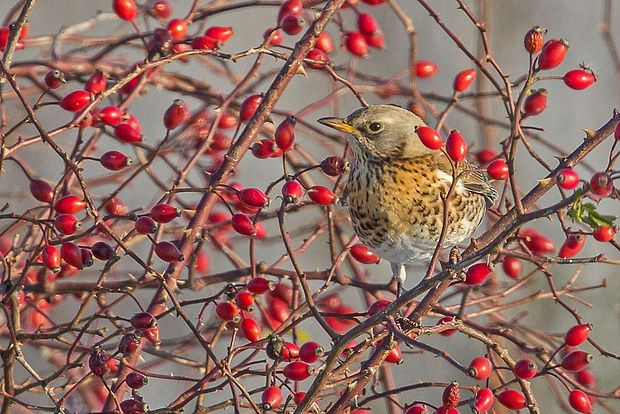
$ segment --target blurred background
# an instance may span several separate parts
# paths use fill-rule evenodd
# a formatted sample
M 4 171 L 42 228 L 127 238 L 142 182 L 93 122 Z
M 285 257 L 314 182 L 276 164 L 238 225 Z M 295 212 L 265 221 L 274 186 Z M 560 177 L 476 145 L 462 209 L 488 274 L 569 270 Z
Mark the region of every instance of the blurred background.
M 549 91 L 548 110 L 525 123 L 544 129 L 543 137 L 569 153 L 583 141 L 585 129 L 596 130 L 606 123 L 620 102 L 618 73 L 603 35 L 606 1 L 577 2 L 568 0 L 524 1 L 495 0 L 466 2 L 477 17 L 485 22 L 493 57 L 513 81 L 527 72 L 529 56 L 523 47 L 523 35 L 536 24 L 549 29 L 544 39 L 565 38 L 570 42 L 570 49 L 562 65 L 545 75 L 560 76 L 584 62 L 592 67 L 599 80 L 584 92 L 567 88 L 561 80 L 549 80 L 537 84 Z M 566 300 L 594 327 L 592 336 L 604 349 L 618 354 L 620 350 L 620 274 L 616 265 L 592 264 L 583 269 L 578 284 L 595 285 L 607 280 L 607 288 L 578 293 L 579 301 Z M 417 81 L 421 92 L 450 98 L 454 74 L 474 65 L 416 1 L 399 1 L 399 5 L 412 20 L 418 37 L 418 58 L 437 62 L 440 71 L 434 78 Z M 409 41 L 403 26 L 388 5 L 370 7 L 360 3 L 359 10 L 373 13 L 385 33 L 386 47 L 357 62 L 357 69 L 368 75 L 388 79 L 409 69 Z M 111 11 L 111 1 L 54 0 L 37 2 L 29 19 L 29 37 L 54 36 L 64 29 Z M 224 52 L 237 52 L 261 44 L 263 32 L 276 23 L 277 4 L 266 4 L 208 17 L 207 25 L 233 26 L 235 34 L 224 48 Z M 328 96 L 334 88 L 332 79 L 322 72 L 309 70 L 307 77 L 295 76 L 276 106 L 276 110 L 295 113 Z M 404 364 L 392 368 L 399 385 L 427 381 L 448 382 L 455 380 L 471 386 L 477 382 L 467 378 L 443 360 L 428 355 L 424 360 L 405 356 Z M 522 324 L 561 334 L 575 323 L 571 315 L 549 298 L 506 311 L 504 317 L 518 319 Z M 148 95 L 133 102 L 129 110 L 142 122 L 145 137 L 162 140 L 161 115 L 177 96 L 150 86 Z M 429 1 L 445 23 L 470 50 L 476 51 L 479 32 L 454 1 Z M 6 163 L 0 179 L 0 205 L 10 200 L 13 212 L 33 204 L 26 198 L 28 181 L 14 163 Z M 236 179 L 245 185 L 262 188 L 279 176 L 280 160 L 258 160 L 248 155 L 243 160 Z M 49 150 L 41 144 L 22 149 L 19 154 L 40 176 L 56 179 L 64 170 L 58 159 L 47 156 Z M 457 336 L 445 338 L 434 335 L 424 342 L 440 347 L 464 363 L 485 352 L 481 344 Z M 620 386 L 620 361 L 602 357 L 590 346 L 595 358 L 591 365 L 598 378 L 600 391 L 610 392 Z M 154 409 L 170 403 L 187 385 L 171 386 L 170 382 L 153 380 L 141 393 Z M 164 69 L 171 71 L 184 71 L 199 80 L 206 81 L 223 95 L 236 86 L 224 77 L 214 76 L 199 65 L 175 62 Z M 459 129 L 473 150 L 481 148 L 479 123 L 462 111 L 451 111 L 446 122 L 450 127 Z M 521 188 L 527 191 L 547 173 L 524 152 L 519 152 L 516 166 Z M 131 209 L 153 204 L 162 194 L 153 188 L 152 199 L 145 199 L 150 182 L 144 179 L 120 194 Z M 537 378 L 532 385 L 543 414 L 568 412 L 556 400 L 544 379 Z M 108 34 L 132 33 L 132 26 L 112 16 L 79 33 L 84 36 L 104 36 Z M 576 169 L 584 179 L 607 164 L 611 140 L 607 140 Z M 306 269 L 323 269 L 330 263 L 327 243 L 316 242 L 299 260 Z M 59 109 L 50 108 L 40 112 L 40 119 L 47 128 L 57 127 L 71 120 L 71 115 Z M 536 220 L 532 226 L 561 245 L 563 238 L 556 218 Z M 442 389 L 435 388 L 409 392 L 401 397 L 401 403 L 417 400 L 440 401 Z M 23 62 L 49 57 L 49 49 L 32 46 L 16 53 L 14 67 Z M 580 256 L 588 257 L 603 253 L 610 258 L 618 259 L 617 250 L 589 239 Z M 258 259 L 271 263 L 283 254 L 281 243 L 264 243 L 257 248 Z M 162 320 L 162 336 L 171 338 L 187 335 L 186 327 L 172 318 Z M 341 155 L 341 147 L 330 144 L 311 146 L 312 140 L 302 141 L 319 161 L 328 154 Z M 562 286 L 577 272 L 578 266 L 554 266 L 552 272 L 556 286 Z M 351 93 L 345 93 L 338 99 L 337 114 L 346 115 L 361 105 Z M 352 306 L 361 311 L 367 309 L 356 289 L 334 288 Z M 616 30 L 620 16 L 620 2 L 610 2 L 611 38 L 620 45 L 620 31 Z M 373 280 L 388 282 L 390 275 L 389 264 L 383 263 L 364 268 Z M 519 291 L 512 300 L 549 289 L 546 280 L 541 277 Z M 304 334 L 326 343 L 330 342 L 315 323 L 301 324 Z M 242 77 L 254 62 L 254 58 L 246 58 L 225 66 Z M 503 107 L 498 99 L 490 99 L 490 115 L 499 122 L 507 121 Z M 185 18 L 192 1 L 172 0 L 173 17 Z M 501 141 L 510 134 L 506 129 L 491 127 L 492 149 L 499 151 Z M 366 92 L 363 97 L 370 103 L 391 103 L 406 105 L 407 99 L 399 97 L 385 99 Z M 308 111 L 304 120 L 312 123 L 319 117 L 332 114 L 333 107 L 325 106 L 316 111 Z M 554 167 L 556 153 L 540 143 L 534 143 L 539 154 Z M 213 272 L 227 270 L 231 265 L 222 256 L 213 254 L 211 266 Z M 604 200 L 598 210 L 608 214 L 619 214 L 618 203 Z M 183 299 L 202 297 L 217 291 L 216 287 L 208 287 L 197 293 L 184 293 Z M 348 64 L 350 55 L 338 49 L 331 58 L 337 64 Z M 0 16 L 6 16 L 17 3 L 12 0 L 0 1 Z M 594 412 L 619 412 L 620 402 L 609 400 L 607 410 L 597 406 Z M 539 204 L 544 207 L 558 200 L 559 192 L 551 191 Z M 346 25 L 353 26 L 355 17 L 350 9 L 341 13 Z M 35 346 L 26 347 L 31 363 L 42 350 Z M 57 141 L 69 149 L 74 136 L 60 136 Z M 337 42 L 340 37 L 338 27 L 332 23 L 327 29 Z M 385 412 L 383 402 L 374 401 L 371 406 L 376 413 Z M 261 72 L 280 66 L 267 58 Z M 412 267 L 408 284 L 417 281 L 415 273 L 424 269 Z M 497 269 L 499 284 L 513 283 Z M 25 127 L 19 132 L 25 137 L 35 134 L 33 128 Z M 241 245 L 237 252 L 248 261 L 247 247 Z M 119 61 L 127 58 L 128 47 L 117 52 Z M 271 79 L 256 87 L 257 93 L 266 90 Z M 266 225 L 273 236 L 278 233 L 274 222 Z M 198 107 L 197 100 L 183 98 L 194 109 Z M 430 97 L 440 111 L 445 104 Z M 136 50 L 132 58 L 139 60 L 143 52 Z M 473 102 L 464 100 L 464 106 L 475 109 Z M 458 296 L 443 304 L 458 304 Z M 14 115 L 15 107 L 9 106 L 8 116 Z M 137 309 L 129 304 L 128 316 Z M 101 176 L 103 171 L 99 170 L 90 177 Z M 286 40 L 291 47 L 296 37 Z M 105 186 L 98 193 L 105 195 Z M 156 20 L 150 19 L 152 29 Z M 4 93 L 10 89 L 5 83 Z

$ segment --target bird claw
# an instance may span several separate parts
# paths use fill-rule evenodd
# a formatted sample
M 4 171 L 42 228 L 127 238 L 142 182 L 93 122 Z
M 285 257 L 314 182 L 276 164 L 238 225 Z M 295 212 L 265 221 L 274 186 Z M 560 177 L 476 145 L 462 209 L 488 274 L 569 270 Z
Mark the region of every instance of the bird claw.
M 445 268 L 449 273 L 451 279 L 459 281 L 464 281 L 466 277 L 466 273 L 462 270 L 457 270 L 455 265 L 463 259 L 457 247 L 453 247 L 450 251 L 449 255 L 449 259 L 448 263 L 445 263 Z
M 396 315 L 395 317 L 395 321 L 397 325 L 401 328 L 401 330 L 407 333 L 412 330 L 418 328 L 422 326 L 419 322 L 416 322 L 401 315 Z

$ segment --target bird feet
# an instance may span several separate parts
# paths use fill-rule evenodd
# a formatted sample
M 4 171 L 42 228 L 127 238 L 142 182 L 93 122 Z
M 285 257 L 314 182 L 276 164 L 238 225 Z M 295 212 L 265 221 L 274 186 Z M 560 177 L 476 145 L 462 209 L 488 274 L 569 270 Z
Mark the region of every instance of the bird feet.
M 466 277 L 465 271 L 461 270 L 456 271 L 455 265 L 463 259 L 457 247 L 454 247 L 450 250 L 448 263 L 442 262 L 442 267 L 449 272 L 452 279 L 459 281 L 464 281 Z

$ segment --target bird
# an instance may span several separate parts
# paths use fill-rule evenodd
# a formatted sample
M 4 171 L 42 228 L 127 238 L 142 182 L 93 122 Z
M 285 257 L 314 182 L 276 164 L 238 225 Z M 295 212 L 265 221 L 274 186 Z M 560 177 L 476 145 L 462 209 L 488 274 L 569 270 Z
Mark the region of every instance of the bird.
M 345 133 L 352 152 L 353 158 L 344 192 L 346 196 L 353 227 L 360 241 L 380 257 L 390 262 L 393 277 L 397 283 L 397 296 L 401 295 L 407 275 L 405 265 L 431 258 L 438 244 L 443 225 L 443 196 L 447 195 L 453 181 L 453 165 L 444 151 L 427 148 L 419 138 L 415 128 L 426 125 L 422 119 L 406 109 L 393 105 L 371 105 L 358 109 L 345 118 L 325 117 L 318 119 L 319 123 Z M 455 165 L 457 181 L 451 196 L 448 200 L 448 226 L 442 248 L 455 247 L 473 234 L 481 223 L 487 209 L 493 206 L 499 196 L 486 175 L 465 159 Z

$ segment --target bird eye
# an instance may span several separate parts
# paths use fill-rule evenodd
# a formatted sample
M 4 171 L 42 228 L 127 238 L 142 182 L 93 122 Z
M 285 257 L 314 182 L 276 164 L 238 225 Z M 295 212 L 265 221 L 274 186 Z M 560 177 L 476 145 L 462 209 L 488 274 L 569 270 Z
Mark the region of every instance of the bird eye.
M 369 127 L 370 131 L 375 132 L 377 132 L 381 130 L 382 128 L 382 124 L 378 122 L 373 122 L 369 124 Z

